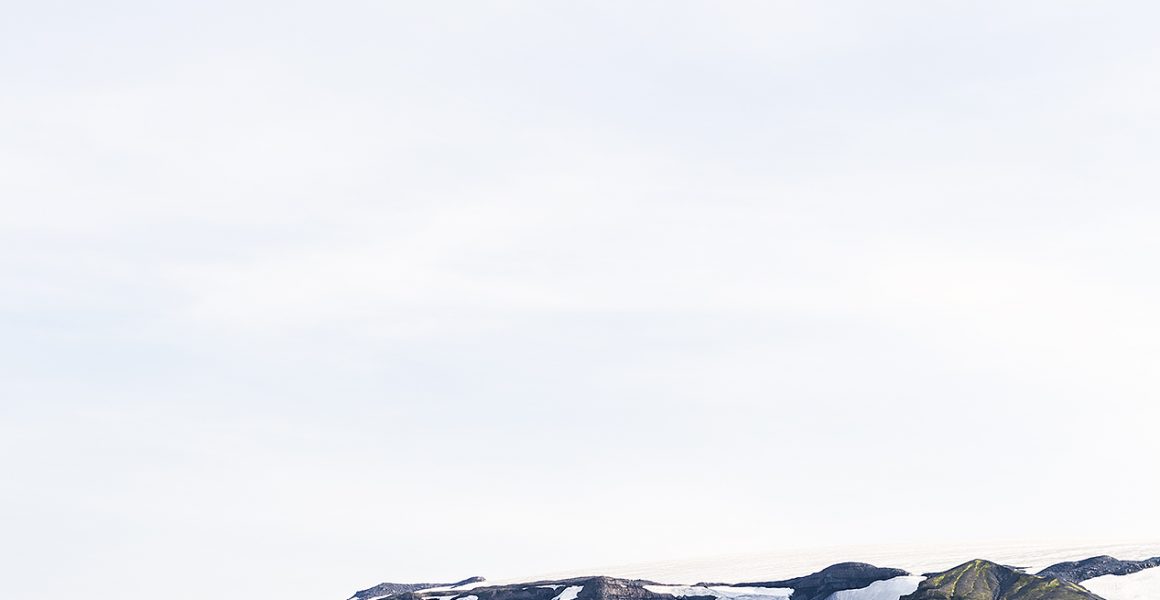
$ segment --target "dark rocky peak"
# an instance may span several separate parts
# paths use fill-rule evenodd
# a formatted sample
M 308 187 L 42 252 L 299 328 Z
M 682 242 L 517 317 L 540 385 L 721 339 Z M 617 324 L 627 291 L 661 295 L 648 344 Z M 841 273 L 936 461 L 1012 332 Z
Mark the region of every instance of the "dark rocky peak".
M 479 600 L 550 600 L 559 594 L 559 589 L 550 585 L 556 582 L 536 582 L 523 584 L 476 587 L 461 593 L 461 596 L 473 596 Z
M 398 583 L 384 582 L 370 588 L 357 591 L 351 597 L 352 600 L 371 600 L 376 598 L 380 598 L 394 596 L 421 589 L 441 586 L 450 584 L 426 583 Z
M 651 581 L 623 579 L 603 576 L 588 578 L 579 594 L 577 600 L 655 600 L 672 598 L 668 595 L 656 593 L 648 590 L 642 586 L 655 583 Z
M 781 588 L 793 588 L 791 600 L 823 600 L 833 593 L 839 591 L 864 588 L 875 582 L 910 574 L 902 569 L 877 567 L 866 563 L 846 562 L 835 564 L 810 575 L 784 580 L 736 584 L 742 586 Z
M 1050 566 L 1040 571 L 1038 575 L 1048 577 L 1053 577 L 1067 581 L 1078 583 L 1093 578 L 1106 575 L 1125 575 L 1160 566 L 1160 557 L 1137 561 L 1129 560 L 1120 560 L 1113 557 L 1104 555 L 1077 561 L 1062 562 Z
M 476 576 L 453 583 L 395 583 L 385 582 L 364 590 L 360 590 L 351 596 L 351 600 L 372 600 L 378 598 L 386 598 L 399 596 L 424 589 L 440 587 L 453 587 L 486 581 L 483 577 Z

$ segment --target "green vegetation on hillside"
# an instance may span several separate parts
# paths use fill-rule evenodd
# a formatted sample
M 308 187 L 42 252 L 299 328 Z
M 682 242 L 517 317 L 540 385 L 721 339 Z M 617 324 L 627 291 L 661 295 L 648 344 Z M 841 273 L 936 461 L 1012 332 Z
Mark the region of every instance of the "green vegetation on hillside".
M 922 582 L 914 593 L 899 600 L 1103 600 L 1077 584 L 1054 578 L 1047 578 L 1031 575 L 985 560 L 974 560 L 942 573 L 932 575 Z

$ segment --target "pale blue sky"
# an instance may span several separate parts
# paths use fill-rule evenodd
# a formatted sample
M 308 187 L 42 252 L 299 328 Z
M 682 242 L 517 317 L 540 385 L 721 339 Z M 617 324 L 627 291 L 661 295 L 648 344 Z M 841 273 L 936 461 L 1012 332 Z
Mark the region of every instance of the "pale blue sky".
M 451 580 L 473 575 L 505 576 L 619 562 L 829 544 L 1015 538 L 1160 538 L 1157 452 L 1160 262 L 1160 49 L 1157 6 L 1144 2 L 61 2 L 7 3 L 0 27 L 0 445 L 0 597 L 80 595 L 92 600 L 333 599 L 382 580 Z

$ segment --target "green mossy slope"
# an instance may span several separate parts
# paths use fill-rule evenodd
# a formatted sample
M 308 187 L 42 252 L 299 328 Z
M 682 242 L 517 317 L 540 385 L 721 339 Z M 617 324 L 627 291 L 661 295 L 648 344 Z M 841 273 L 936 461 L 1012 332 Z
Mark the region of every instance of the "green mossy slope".
M 899 600 L 1103 600 L 1077 584 L 1054 578 L 1047 578 L 1030 575 L 986 560 L 974 560 L 942 573 L 932 575 L 922 582 L 914 593 L 904 597 Z

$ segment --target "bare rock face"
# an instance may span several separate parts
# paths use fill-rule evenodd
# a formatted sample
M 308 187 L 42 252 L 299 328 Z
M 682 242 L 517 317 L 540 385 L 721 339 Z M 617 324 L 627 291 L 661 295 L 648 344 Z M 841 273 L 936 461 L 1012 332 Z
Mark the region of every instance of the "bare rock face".
M 470 590 L 462 592 L 460 597 L 473 596 L 479 600 L 550 600 L 556 596 L 558 592 L 553 588 L 542 585 L 526 584 L 521 585 L 477 587 Z
M 1140 561 L 1121 560 L 1105 555 L 1077 561 L 1063 562 L 1052 565 L 1040 571 L 1038 575 L 1077 583 L 1100 576 L 1109 575 L 1126 575 L 1150 568 L 1160 566 L 1160 556 Z
M 600 576 L 584 580 L 583 587 L 578 596 L 578 600 L 670 600 L 674 597 L 667 594 L 659 594 L 647 590 L 643 586 L 654 582 L 642 580 L 629 580 Z M 568 585 L 580 585 L 580 583 L 572 583 Z M 708 599 L 712 597 L 692 597 Z
M 601 576 L 593 576 L 559 580 L 543 581 L 498 586 L 476 587 L 464 592 L 454 600 L 474 596 L 479 600 L 551 600 L 561 594 L 564 589 L 574 587 L 580 588 L 576 596 L 577 600 L 672 600 L 672 596 L 652 592 L 642 587 L 655 582 L 643 580 L 632 580 Z
M 429 583 L 398 583 L 384 582 L 370 588 L 358 591 L 353 594 L 350 600 L 370 600 L 390 596 L 394 596 L 420 589 L 440 586 L 445 584 Z
M 793 588 L 792 600 L 823 600 L 838 591 L 864 588 L 874 582 L 909 575 L 907 571 L 894 568 L 883 568 L 864 563 L 847 562 L 833 565 L 813 574 L 786 580 L 740 584 L 746 586 L 778 588 Z

